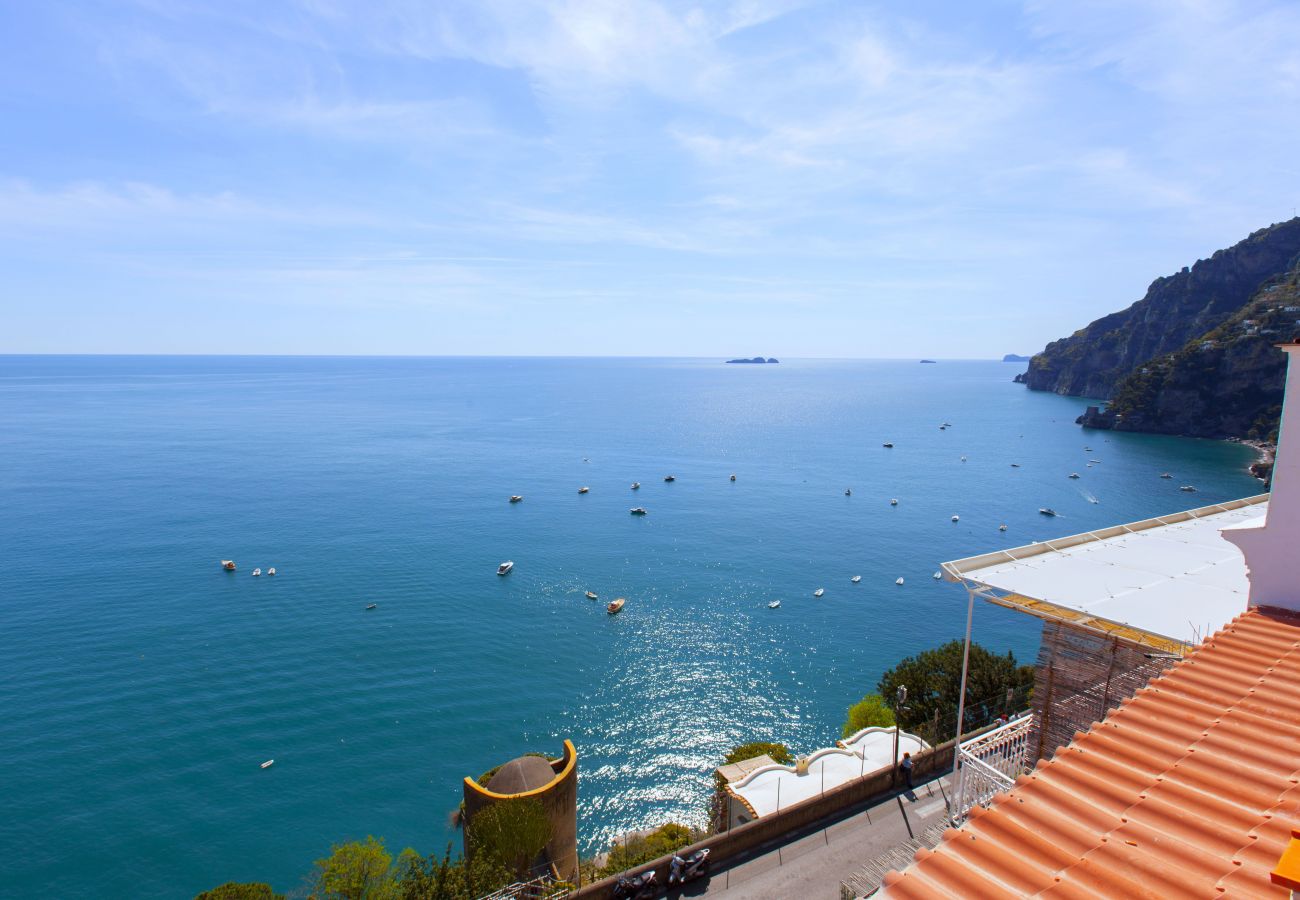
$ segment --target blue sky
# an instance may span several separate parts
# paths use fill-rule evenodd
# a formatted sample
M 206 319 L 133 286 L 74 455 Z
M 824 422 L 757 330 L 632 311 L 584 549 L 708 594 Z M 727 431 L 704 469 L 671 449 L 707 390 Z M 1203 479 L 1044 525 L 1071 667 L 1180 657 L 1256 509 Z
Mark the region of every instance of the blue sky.
M 1140 297 L 1150 281 L 1291 214 L 1300 201 L 1300 3 L 1154 0 L 874 4 L 769 0 L 684 4 L 640 0 L 553 2 L 138 0 L 46 3 L 0 0 L 0 352 L 166 352 L 980 357 L 1030 351 Z

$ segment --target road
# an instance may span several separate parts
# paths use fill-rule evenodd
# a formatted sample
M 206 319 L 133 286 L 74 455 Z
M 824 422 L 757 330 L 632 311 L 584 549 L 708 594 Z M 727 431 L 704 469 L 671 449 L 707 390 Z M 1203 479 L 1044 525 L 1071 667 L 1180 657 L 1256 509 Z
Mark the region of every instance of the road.
M 790 841 L 752 856 L 726 869 L 716 868 L 707 882 L 695 882 L 682 892 L 682 897 L 716 895 L 722 900 L 782 900 L 789 897 L 804 900 L 839 900 L 841 882 L 877 857 L 887 853 L 947 820 L 947 800 L 952 796 L 948 776 L 919 785 L 912 797 L 895 796 L 866 808 L 855 809 L 841 819 L 794 836 Z M 910 860 L 912 851 L 906 851 L 893 867 L 900 867 Z

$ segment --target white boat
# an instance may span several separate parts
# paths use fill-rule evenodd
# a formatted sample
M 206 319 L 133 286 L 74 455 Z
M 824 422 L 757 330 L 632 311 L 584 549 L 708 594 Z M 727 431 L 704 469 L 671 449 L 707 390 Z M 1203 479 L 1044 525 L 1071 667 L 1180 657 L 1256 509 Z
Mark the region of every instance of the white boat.
M 893 506 L 897 506 L 899 502 L 897 498 L 895 498 L 890 500 L 890 505 Z
M 617 598 L 607 605 L 607 613 L 613 615 L 621 611 L 624 606 L 626 601 L 625 598 Z
M 633 482 L 630 487 L 633 490 L 638 490 L 641 486 L 640 482 Z
M 647 514 L 647 510 L 642 507 L 636 507 L 630 509 L 630 513 L 633 515 L 643 516 Z
M 1007 525 L 1002 523 L 999 527 L 999 531 L 1003 532 L 1007 531 Z
M 846 496 L 851 496 L 851 489 L 847 488 L 846 488 L 844 492 L 845 497 Z
M 1049 508 L 1040 508 L 1039 513 L 1046 516 L 1053 517 L 1058 515 L 1053 509 Z
M 1194 486 L 1190 485 L 1185 485 L 1180 487 L 1180 491 L 1189 492 L 1196 492 L 1197 490 Z
M 958 515 L 954 515 L 951 517 L 951 521 L 955 523 L 959 521 L 959 517 Z
M 261 568 L 259 567 L 253 570 L 251 574 L 255 577 L 261 576 L 262 572 Z
M 273 566 L 267 570 L 266 574 L 269 576 L 273 576 L 276 574 L 276 570 Z
M 932 576 L 934 580 L 942 580 L 942 573 L 939 571 L 935 571 Z
M 781 600 L 776 600 L 769 602 L 768 607 L 770 609 L 778 609 L 781 605 Z
M 963 455 L 959 458 L 962 462 L 966 462 L 967 460 L 967 456 Z
M 513 495 L 508 499 L 511 504 L 521 502 L 523 498 L 522 495 Z
M 1172 473 L 1166 472 L 1158 476 L 1163 479 L 1173 479 Z
M 1100 462 L 1102 461 L 1095 459 L 1090 459 L 1089 458 L 1088 463 L 1093 465 L 1102 463 Z
M 370 603 L 364 608 L 367 610 L 373 610 L 377 608 L 378 603 Z
M 895 584 L 900 586 L 904 584 L 904 577 L 900 577 L 896 579 Z
M 819 598 L 824 595 L 824 588 L 818 588 L 813 592 L 813 596 Z
M 1075 472 L 1074 473 L 1070 473 L 1068 477 L 1071 479 L 1078 479 L 1081 477 L 1079 473 Z
M 578 489 L 578 494 L 585 494 L 589 492 L 589 487 L 583 486 Z
M 594 592 L 590 591 L 586 591 L 585 594 L 586 597 L 591 600 L 595 600 L 598 599 L 598 595 Z
M 266 769 L 271 767 L 274 763 L 274 759 L 270 759 L 260 764 L 260 769 Z
M 496 573 L 500 576 L 508 575 L 512 570 L 514 565 L 513 561 L 507 561 L 500 564 Z
M 851 577 L 851 583 L 860 583 L 862 576 L 860 575 L 856 575 Z
M 236 564 L 231 560 L 222 560 L 221 563 L 222 568 L 228 571 L 234 571 L 236 568 Z

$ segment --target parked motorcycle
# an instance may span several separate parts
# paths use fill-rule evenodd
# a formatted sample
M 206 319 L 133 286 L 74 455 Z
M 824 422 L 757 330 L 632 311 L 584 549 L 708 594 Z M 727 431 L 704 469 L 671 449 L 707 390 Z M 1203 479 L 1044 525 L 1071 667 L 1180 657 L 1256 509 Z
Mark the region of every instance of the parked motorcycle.
M 710 851 L 708 848 L 703 848 L 685 857 L 675 854 L 671 862 L 668 880 L 668 886 L 681 885 L 707 874 L 707 862 Z
M 614 900 L 652 900 L 658 895 L 658 887 L 655 883 L 656 877 L 655 871 L 651 869 L 644 872 L 637 876 L 630 876 L 622 875 L 617 879 L 613 895 Z

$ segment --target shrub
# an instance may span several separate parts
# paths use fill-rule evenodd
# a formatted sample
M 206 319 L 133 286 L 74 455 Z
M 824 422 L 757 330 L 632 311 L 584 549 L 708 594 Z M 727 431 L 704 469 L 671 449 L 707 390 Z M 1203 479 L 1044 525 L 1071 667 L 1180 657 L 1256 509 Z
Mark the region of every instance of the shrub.
M 847 738 L 865 728 L 876 726 L 881 727 L 891 727 L 896 723 L 894 714 L 879 694 L 869 694 L 861 700 L 849 707 L 846 720 L 842 728 L 842 737 Z

